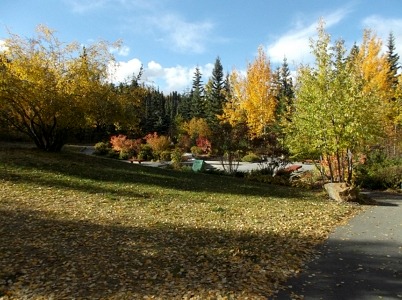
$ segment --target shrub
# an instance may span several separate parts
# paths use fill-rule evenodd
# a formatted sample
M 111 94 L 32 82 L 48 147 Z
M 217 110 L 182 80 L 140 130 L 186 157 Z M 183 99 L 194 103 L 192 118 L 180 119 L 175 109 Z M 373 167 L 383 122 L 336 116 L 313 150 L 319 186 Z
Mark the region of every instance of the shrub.
M 121 135 L 116 136 L 112 136 L 110 140 L 110 144 L 112 145 L 112 149 L 119 152 L 122 150 L 127 148 L 125 144 L 126 144 L 127 138 L 125 135 L 119 134 Z
M 195 155 L 202 155 L 204 153 L 202 149 L 203 148 L 201 148 L 197 146 L 192 146 L 191 149 L 191 153 Z
M 166 136 L 158 136 L 158 135 L 155 131 L 153 134 L 149 134 L 145 136 L 145 139 L 147 143 L 152 149 L 155 152 L 159 152 L 159 153 L 166 150 L 169 150 L 170 146 L 170 141 L 168 137 Z
M 273 176 L 275 175 L 276 170 L 278 170 L 279 166 L 275 161 L 261 161 L 263 162 L 259 162 L 259 169 L 254 171 L 253 172 L 257 174 Z
M 138 159 L 147 161 L 148 160 L 152 160 L 154 158 L 152 149 L 149 144 L 145 144 L 143 145 L 142 145 L 140 150 L 137 156 Z
M 170 161 L 171 159 L 171 153 L 172 155 L 171 151 L 166 150 L 162 152 L 161 152 L 159 156 L 159 159 L 165 161 Z
M 251 171 L 246 177 L 249 180 L 267 183 L 280 185 L 284 185 L 288 186 L 291 185 L 291 174 L 287 172 L 277 172 L 282 169 L 286 166 L 287 162 L 286 160 L 276 158 L 278 159 L 271 159 L 259 162 L 259 169 Z
M 190 151 L 191 145 L 191 139 L 188 135 L 184 134 L 185 135 L 180 135 L 178 141 L 178 147 L 181 148 L 184 152 Z
M 374 151 L 368 155 L 365 163 L 359 165 L 355 168 L 354 179 L 354 183 L 359 186 L 364 188 L 373 189 L 377 189 L 381 190 L 391 188 L 400 188 L 402 181 L 402 159 L 389 159 L 380 151 Z
M 137 155 L 141 147 L 141 139 L 134 140 L 132 139 L 128 139 L 127 136 L 121 134 L 117 136 L 112 136 L 110 142 L 111 145 L 113 150 L 118 152 L 119 154 L 119 158 L 122 159 L 127 159 L 133 156 Z
M 107 155 L 111 149 L 110 144 L 105 142 L 97 142 L 94 147 L 95 149 L 94 154 L 97 155 Z
M 183 160 L 183 153 L 180 148 L 176 147 L 171 153 L 171 160 L 172 164 L 171 165 L 173 169 L 181 169 L 182 166 L 181 163 Z
M 322 188 L 323 184 L 325 183 L 319 170 L 318 169 L 314 169 L 312 170 L 306 171 L 293 177 L 292 178 L 291 182 L 292 186 L 309 189 L 315 189 Z
M 119 159 L 126 160 L 127 160 L 133 157 L 134 155 L 135 157 L 135 152 L 132 150 L 121 150 L 119 154 Z
M 247 179 L 247 180 L 259 182 L 271 184 L 282 185 L 288 186 L 290 185 L 290 181 L 289 177 L 285 176 L 274 176 L 270 174 L 267 174 L 261 170 L 256 170 L 246 174 L 245 178 Z
M 119 157 L 119 152 L 112 149 L 109 149 L 109 150 L 106 156 L 109 158 L 118 159 Z
M 201 149 L 203 154 L 207 154 L 211 152 L 211 142 L 205 137 L 199 136 L 196 141 L 196 146 L 200 148 Z
M 262 159 L 259 156 L 253 153 L 250 153 L 246 155 L 242 158 L 243 163 L 244 162 L 258 162 Z
M 175 148 L 171 154 L 171 159 L 173 163 L 179 163 L 183 161 L 183 152 L 179 149 L 181 148 Z
M 377 190 L 382 190 L 390 188 L 400 188 L 402 181 L 402 165 L 380 166 L 382 165 L 370 166 L 362 165 L 356 168 L 355 175 L 355 183 L 361 187 L 371 189 Z

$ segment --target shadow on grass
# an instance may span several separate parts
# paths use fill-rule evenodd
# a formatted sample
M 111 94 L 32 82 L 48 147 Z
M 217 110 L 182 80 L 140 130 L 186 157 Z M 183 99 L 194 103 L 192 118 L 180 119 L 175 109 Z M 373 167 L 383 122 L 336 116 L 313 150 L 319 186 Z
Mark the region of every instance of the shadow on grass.
M 202 295 L 202 300 L 210 292 L 218 292 L 222 295 L 235 294 L 239 299 L 242 292 L 254 299 L 264 299 L 269 296 L 279 281 L 284 279 L 284 274 L 288 268 L 296 268 L 304 253 L 298 253 L 291 246 L 301 242 L 308 243 L 308 239 L 302 241 L 295 237 L 286 238 L 270 233 L 249 233 L 224 231 L 214 229 L 177 227 L 167 224 L 156 224 L 150 227 L 128 227 L 113 225 L 101 225 L 84 221 L 58 220 L 51 215 L 46 215 L 36 211 L 22 210 L 16 211 L 0 210 L 0 296 L 6 294 L 16 298 L 95 299 L 113 298 L 118 299 L 142 299 L 147 296 L 154 296 L 163 299 L 181 298 L 185 295 Z
M 300 198 L 304 195 L 302 190 L 292 188 L 248 182 L 243 179 L 223 176 L 183 172 L 123 163 L 119 161 L 71 153 L 45 153 L 37 150 L 27 149 L 15 149 L 11 151 L 0 147 L 0 162 L 4 163 L 4 168 L 0 168 L 0 176 L 7 180 L 32 182 L 38 184 L 44 184 L 55 187 L 72 188 L 96 193 L 103 192 L 124 196 L 145 197 L 148 195 L 137 194 L 133 191 L 128 192 L 112 190 L 98 185 L 92 188 L 90 183 L 82 184 L 61 179 L 57 179 L 56 175 L 60 174 L 86 180 L 95 181 L 101 183 L 138 184 L 194 192 L 222 193 L 238 195 L 265 196 L 292 198 Z M 8 165 L 27 170 L 49 172 L 49 176 L 25 176 L 6 169 Z

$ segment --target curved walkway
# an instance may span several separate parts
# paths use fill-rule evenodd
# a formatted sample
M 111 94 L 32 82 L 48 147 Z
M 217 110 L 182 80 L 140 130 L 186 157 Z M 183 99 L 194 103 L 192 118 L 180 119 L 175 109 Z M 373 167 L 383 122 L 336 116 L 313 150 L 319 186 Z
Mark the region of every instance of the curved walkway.
M 329 238 L 321 248 L 319 257 L 306 266 L 306 270 L 298 277 L 292 279 L 287 283 L 288 289 L 279 293 L 275 299 L 322 299 L 326 300 L 345 299 L 402 299 L 402 194 L 397 194 L 381 192 L 370 192 L 369 196 L 379 203 L 375 206 L 370 206 L 367 210 L 355 217 L 346 225 L 338 228 Z

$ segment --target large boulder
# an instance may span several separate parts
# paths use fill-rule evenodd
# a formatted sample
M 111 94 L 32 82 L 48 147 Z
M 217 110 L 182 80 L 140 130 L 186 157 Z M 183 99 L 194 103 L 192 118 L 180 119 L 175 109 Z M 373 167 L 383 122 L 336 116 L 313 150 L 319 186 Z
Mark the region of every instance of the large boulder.
M 349 185 L 345 183 L 328 183 L 324 185 L 324 187 L 328 194 L 330 198 L 336 201 L 341 202 L 357 202 L 359 197 L 359 192 L 357 188 Z

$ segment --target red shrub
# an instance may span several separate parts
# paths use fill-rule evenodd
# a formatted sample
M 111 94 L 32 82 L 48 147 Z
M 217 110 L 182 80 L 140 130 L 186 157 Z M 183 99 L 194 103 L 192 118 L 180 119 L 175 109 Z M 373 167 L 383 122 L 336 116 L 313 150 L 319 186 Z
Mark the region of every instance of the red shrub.
M 141 139 L 137 139 L 135 140 L 126 138 L 128 137 L 126 136 L 121 134 L 117 136 L 112 136 L 110 142 L 112 146 L 112 149 L 119 152 L 124 151 L 131 151 L 138 152 L 141 144 Z
M 199 136 L 196 141 L 196 145 L 205 153 L 210 153 L 211 151 L 211 142 L 205 137 Z

